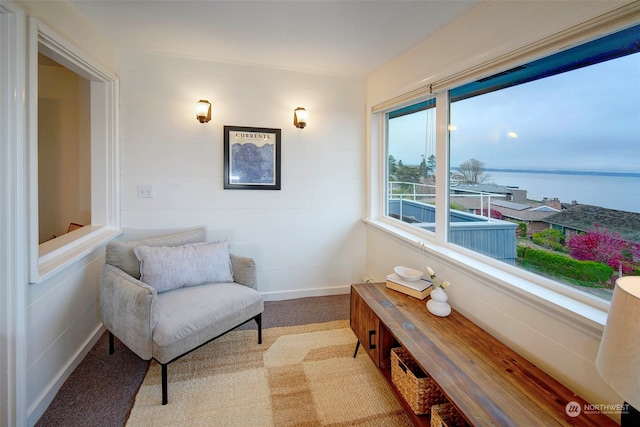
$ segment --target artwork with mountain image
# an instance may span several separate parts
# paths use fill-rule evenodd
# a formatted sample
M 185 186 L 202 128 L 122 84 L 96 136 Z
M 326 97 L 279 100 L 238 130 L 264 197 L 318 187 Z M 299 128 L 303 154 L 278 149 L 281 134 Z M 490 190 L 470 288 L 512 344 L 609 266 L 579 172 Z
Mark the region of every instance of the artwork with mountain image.
M 280 189 L 280 139 L 281 129 L 226 126 L 224 126 L 224 189 Z

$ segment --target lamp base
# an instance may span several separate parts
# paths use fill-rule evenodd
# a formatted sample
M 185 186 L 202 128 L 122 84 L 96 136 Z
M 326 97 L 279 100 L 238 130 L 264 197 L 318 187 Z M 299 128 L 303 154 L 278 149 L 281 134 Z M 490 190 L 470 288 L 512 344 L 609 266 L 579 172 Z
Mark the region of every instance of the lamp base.
M 632 406 L 626 402 L 624 402 L 625 408 L 626 410 L 623 409 L 621 416 L 621 427 L 635 427 L 640 426 L 640 412 Z

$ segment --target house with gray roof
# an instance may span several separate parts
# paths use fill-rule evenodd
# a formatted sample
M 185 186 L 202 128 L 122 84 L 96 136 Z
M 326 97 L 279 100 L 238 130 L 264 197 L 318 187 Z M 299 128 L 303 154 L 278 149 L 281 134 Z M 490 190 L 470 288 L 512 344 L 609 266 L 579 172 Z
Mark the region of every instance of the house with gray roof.
M 550 199 L 546 198 L 541 202 L 527 200 L 527 190 L 514 187 L 503 186 L 494 184 L 459 184 L 451 188 L 451 201 L 460 207 L 464 207 L 465 211 L 484 216 L 492 215 L 495 219 L 496 217 L 493 213 L 497 212 L 501 215 L 497 218 L 508 221 L 527 224 L 527 236 L 551 227 L 545 218 L 560 212 L 566 207 L 556 198 Z
M 640 243 L 640 213 L 629 212 L 588 205 L 578 204 L 572 204 L 569 208 L 555 214 L 548 216 L 545 220 L 554 228 L 562 230 L 568 238 L 576 233 L 589 231 L 594 229 L 596 225 L 600 226 L 610 232 L 618 233 L 625 240 L 636 243 Z

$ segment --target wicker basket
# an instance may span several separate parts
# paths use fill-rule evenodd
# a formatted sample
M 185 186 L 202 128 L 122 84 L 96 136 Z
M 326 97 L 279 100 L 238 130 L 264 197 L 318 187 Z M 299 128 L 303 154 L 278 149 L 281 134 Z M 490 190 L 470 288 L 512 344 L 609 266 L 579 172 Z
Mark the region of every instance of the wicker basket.
M 451 403 L 443 403 L 445 404 L 434 405 L 431 409 L 431 427 L 468 427 L 469 425 L 463 417 Z
M 420 369 L 415 362 L 406 349 L 401 347 L 391 349 L 391 375 L 392 381 L 400 392 L 415 414 L 420 415 L 429 414 L 433 405 L 439 404 L 448 402 L 446 398 L 435 382 Z

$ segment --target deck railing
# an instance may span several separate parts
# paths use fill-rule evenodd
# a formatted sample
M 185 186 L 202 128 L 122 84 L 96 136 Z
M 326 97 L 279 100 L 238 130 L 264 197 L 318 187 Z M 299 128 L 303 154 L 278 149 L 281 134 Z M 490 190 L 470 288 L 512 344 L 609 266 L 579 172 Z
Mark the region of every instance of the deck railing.
M 435 204 L 435 185 L 408 182 L 394 181 L 389 181 L 388 198 L 390 200 L 396 199 L 418 201 L 429 204 Z M 492 198 L 506 198 L 508 195 L 476 190 L 460 189 L 456 189 L 455 198 L 477 198 L 479 202 L 477 210 L 478 214 L 491 220 L 491 208 Z M 403 187 L 410 187 L 410 191 L 403 190 Z M 429 203 L 428 200 L 433 200 L 433 203 Z M 402 209 L 402 203 L 399 207 Z M 402 210 L 400 214 L 402 219 Z
M 490 205 L 492 197 L 506 197 L 500 194 L 470 190 L 468 194 L 456 194 L 456 197 L 474 197 L 479 199 L 482 213 L 486 212 L 486 216 L 454 209 L 450 209 L 450 230 L 449 241 L 456 244 L 497 259 L 513 264 L 516 257 L 516 232 L 517 224 L 490 217 Z M 435 186 L 422 184 L 394 182 L 390 184 L 387 203 L 388 215 L 395 217 L 414 226 L 431 232 L 435 232 L 435 193 L 424 193 L 425 190 L 430 191 Z M 392 184 L 407 184 L 403 192 L 398 192 L 399 185 L 393 190 Z M 486 200 L 488 208 L 482 208 Z

